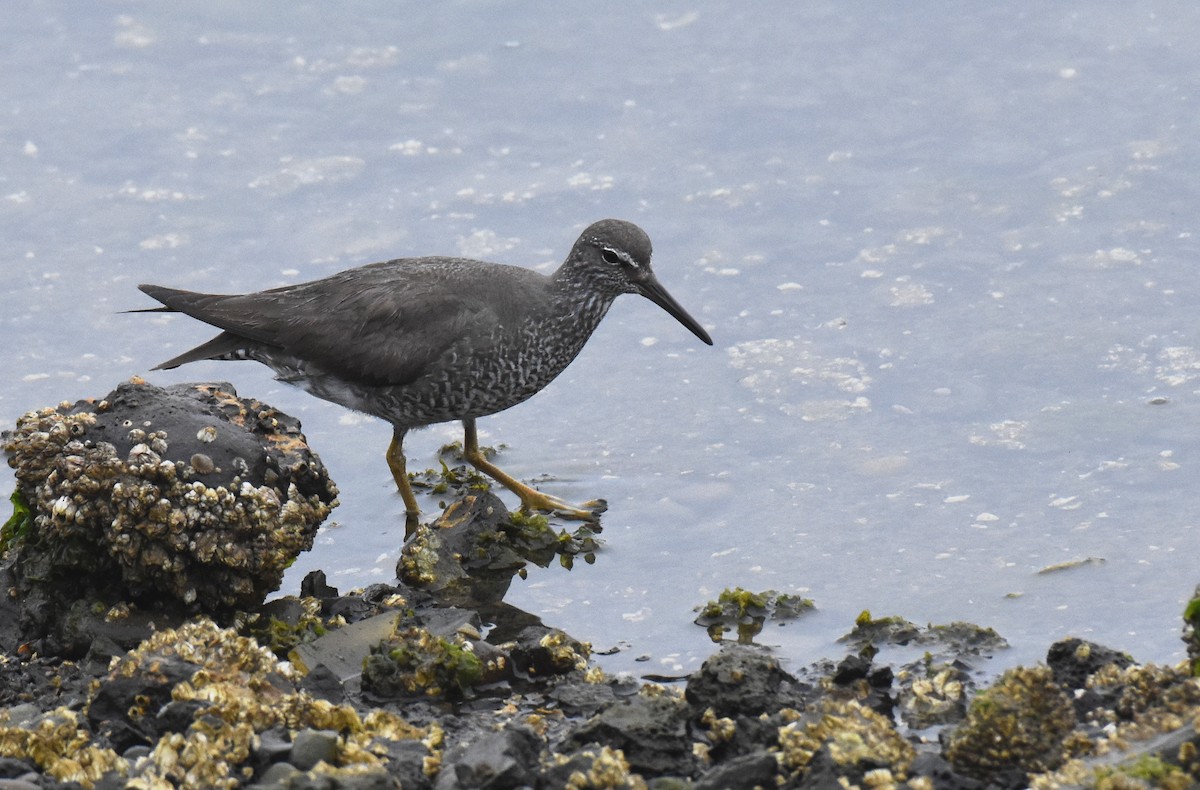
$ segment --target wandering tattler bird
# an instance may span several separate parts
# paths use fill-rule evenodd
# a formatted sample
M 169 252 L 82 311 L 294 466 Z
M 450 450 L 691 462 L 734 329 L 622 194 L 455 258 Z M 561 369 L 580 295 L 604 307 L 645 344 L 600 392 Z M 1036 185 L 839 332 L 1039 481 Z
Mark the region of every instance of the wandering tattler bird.
M 464 458 L 476 468 L 516 493 L 525 509 L 551 511 L 570 518 L 593 519 L 606 507 L 602 499 L 577 507 L 521 483 L 488 461 L 478 447 L 475 420 L 521 403 L 550 383 L 576 356 L 620 293 L 642 294 L 668 312 L 706 344 L 713 345 L 710 336 L 662 287 L 651 268 L 651 242 L 644 231 L 632 223 L 610 219 L 591 224 L 579 237 L 563 264 L 549 277 L 524 268 L 460 258 L 430 257 L 392 260 L 351 269 L 323 279 L 244 295 L 210 295 L 146 284 L 139 289 L 165 305 L 145 312 L 181 312 L 223 330 L 213 339 L 155 367 L 162 370 L 199 360 L 256 360 L 273 369 L 277 379 L 301 387 L 313 395 L 390 422 L 394 432 L 386 457 L 407 511 L 409 531 L 416 527 L 419 508 L 408 478 L 402 444 L 408 430 L 444 421 L 461 420 L 464 426 Z

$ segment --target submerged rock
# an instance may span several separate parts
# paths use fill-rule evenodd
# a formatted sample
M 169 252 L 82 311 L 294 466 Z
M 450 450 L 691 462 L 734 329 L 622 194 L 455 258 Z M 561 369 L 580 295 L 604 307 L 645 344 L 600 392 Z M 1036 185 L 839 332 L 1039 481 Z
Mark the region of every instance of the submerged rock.
M 146 610 L 222 613 L 255 605 L 280 585 L 284 571 L 299 553 L 310 548 L 318 527 L 336 504 L 337 490 L 316 455 L 309 450 L 297 420 L 257 401 L 239 398 L 229 384 L 184 384 L 162 389 L 135 378 L 99 400 L 90 399 L 24 414 L 2 444 L 17 479 L 17 495 L 29 512 L 11 521 L 2 539 L 7 583 L 16 588 L 21 609 L 20 638 L 25 641 L 53 635 L 69 653 L 79 650 L 62 632 L 63 616 L 76 600 L 103 614 L 110 606 L 129 601 Z
M 771 620 L 781 624 L 814 610 L 816 604 L 810 599 L 769 590 L 759 593 L 754 593 L 738 587 L 723 590 L 717 598 L 696 609 L 699 613 L 694 622 L 707 629 L 710 637 L 715 642 L 722 642 L 729 631 L 736 631 L 738 643 L 752 645 L 754 638 L 761 632 L 765 622 Z

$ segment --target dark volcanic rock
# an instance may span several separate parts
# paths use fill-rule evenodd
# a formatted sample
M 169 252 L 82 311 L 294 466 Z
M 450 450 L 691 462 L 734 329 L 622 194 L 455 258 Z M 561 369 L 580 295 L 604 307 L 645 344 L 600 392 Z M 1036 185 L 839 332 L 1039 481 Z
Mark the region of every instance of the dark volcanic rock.
M 689 708 L 684 701 L 672 695 L 654 696 L 639 695 L 630 699 L 619 701 L 594 716 L 576 730 L 568 742 L 580 746 L 594 743 L 622 750 L 632 770 L 651 776 L 670 775 L 691 775 L 697 767 L 688 732 Z
M 773 786 L 778 772 L 778 762 L 774 755 L 764 750 L 760 750 L 752 753 L 730 759 L 709 771 L 693 785 L 694 790 L 752 790 L 756 788 Z
M 530 729 L 518 726 L 506 728 L 500 732 L 484 733 L 467 743 L 463 743 L 448 751 L 443 758 L 442 769 L 434 786 L 435 790 L 452 790 L 456 788 L 479 788 L 483 790 L 507 790 L 532 785 L 542 744 L 540 738 Z
M 500 601 L 506 593 L 514 576 L 527 562 L 507 540 L 505 528 L 509 521 L 509 512 L 498 497 L 487 491 L 469 495 L 452 505 L 429 527 L 422 526 L 404 548 L 402 557 L 397 566 L 397 576 L 410 586 L 430 591 L 446 604 L 458 606 L 479 606 Z
M 1074 690 L 1086 688 L 1088 677 L 1103 667 L 1113 664 L 1121 668 L 1129 667 L 1134 663 L 1131 657 L 1118 651 L 1090 642 L 1076 638 L 1071 638 L 1054 643 L 1049 649 L 1046 661 L 1053 674 L 1054 681 L 1065 689 Z
M 792 691 L 795 679 L 784 671 L 775 657 L 762 648 L 740 645 L 728 645 L 705 661 L 699 672 L 688 678 L 686 700 L 697 709 L 712 708 L 717 716 L 752 716 L 767 712 L 773 712 L 791 704 L 801 704 L 786 693 Z

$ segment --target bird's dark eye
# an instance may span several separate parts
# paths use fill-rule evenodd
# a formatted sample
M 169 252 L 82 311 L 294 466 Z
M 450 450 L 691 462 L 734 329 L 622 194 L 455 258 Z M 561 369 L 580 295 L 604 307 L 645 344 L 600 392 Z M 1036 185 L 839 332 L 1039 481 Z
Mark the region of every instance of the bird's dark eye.
M 621 258 L 616 251 L 610 248 L 602 248 L 602 257 L 607 263 L 615 265 L 621 263 Z

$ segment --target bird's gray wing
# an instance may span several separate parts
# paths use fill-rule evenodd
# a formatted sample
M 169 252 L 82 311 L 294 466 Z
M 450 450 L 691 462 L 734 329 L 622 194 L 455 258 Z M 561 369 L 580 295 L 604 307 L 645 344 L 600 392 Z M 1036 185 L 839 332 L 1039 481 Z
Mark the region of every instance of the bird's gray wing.
M 308 283 L 242 295 L 209 295 L 145 285 L 141 289 L 170 308 L 225 330 L 225 334 L 279 349 L 335 375 L 365 383 L 403 385 L 420 377 L 456 346 L 472 337 L 487 336 L 502 318 L 486 294 L 486 285 L 462 276 L 447 278 L 446 267 L 414 260 L 402 260 L 362 267 Z M 226 337 L 221 347 L 229 347 L 231 339 Z

